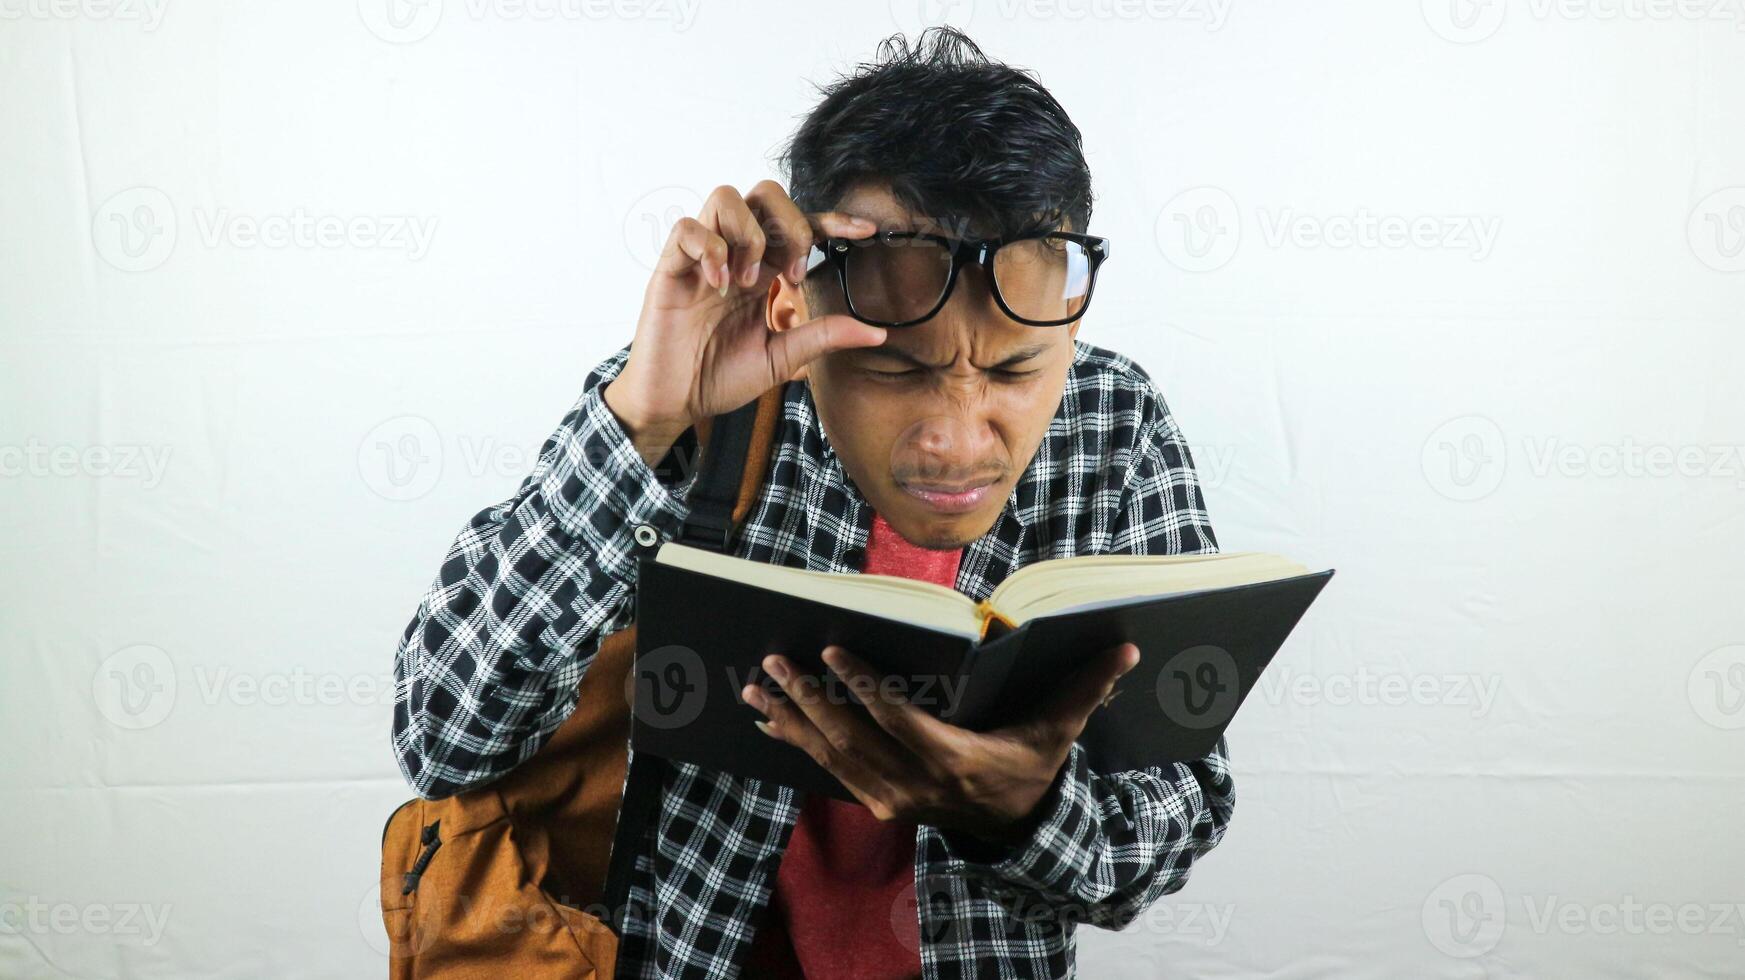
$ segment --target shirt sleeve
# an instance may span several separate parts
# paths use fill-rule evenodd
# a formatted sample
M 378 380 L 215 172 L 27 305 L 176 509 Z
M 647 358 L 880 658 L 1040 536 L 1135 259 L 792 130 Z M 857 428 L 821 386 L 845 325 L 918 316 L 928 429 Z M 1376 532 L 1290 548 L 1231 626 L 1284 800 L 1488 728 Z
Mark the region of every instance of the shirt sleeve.
M 417 795 L 433 800 L 488 783 L 531 756 L 574 709 L 578 685 L 604 637 L 631 623 L 636 564 L 635 527 L 647 523 L 665 540 L 675 536 L 686 515 L 682 447 L 695 444 L 692 433 L 656 468 L 646 464 L 601 394 L 627 360 L 628 345 L 598 364 L 585 378 L 581 395 L 543 446 L 534 468 L 511 498 L 480 511 L 460 531 L 397 645 L 392 743 L 399 766 Z
M 1113 773 L 1092 772 L 1081 744 L 1074 743 L 1055 780 L 1034 811 L 1032 832 L 1016 845 L 995 844 L 958 831 L 941 831 L 941 837 L 966 872 L 988 877 L 1028 915 L 1038 904 L 1054 916 L 1106 928 L 1123 928 L 1160 897 L 1184 888 L 1194 861 L 1221 842 L 1233 814 L 1235 800 L 1226 740 L 1221 736 L 1210 753 L 1192 762 Z M 1116 447 L 1114 455 L 1132 459 L 1112 522 L 1111 550 L 1118 553 L 1163 554 L 1215 552 L 1217 548 L 1186 442 L 1169 411 L 1140 371 L 1146 389 L 1144 418 L 1133 447 Z

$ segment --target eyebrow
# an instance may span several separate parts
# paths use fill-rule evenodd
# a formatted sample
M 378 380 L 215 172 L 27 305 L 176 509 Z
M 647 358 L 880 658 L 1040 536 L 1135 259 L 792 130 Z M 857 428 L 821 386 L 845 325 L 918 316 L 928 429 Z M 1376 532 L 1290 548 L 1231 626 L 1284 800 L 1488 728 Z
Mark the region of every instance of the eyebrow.
M 930 363 L 900 348 L 888 346 L 865 349 L 867 355 L 888 357 L 918 368 L 937 370 L 945 366 Z M 1051 345 L 1045 341 L 1020 348 L 989 368 L 995 370 L 1007 368 L 1031 359 L 1047 351 Z

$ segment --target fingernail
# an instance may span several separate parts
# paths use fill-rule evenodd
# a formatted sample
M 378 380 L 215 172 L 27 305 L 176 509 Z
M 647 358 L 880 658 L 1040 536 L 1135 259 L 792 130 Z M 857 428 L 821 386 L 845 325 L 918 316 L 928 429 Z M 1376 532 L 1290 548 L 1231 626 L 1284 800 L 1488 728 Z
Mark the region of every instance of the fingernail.
M 786 683 L 789 672 L 785 662 L 775 656 L 765 659 L 764 666 L 766 671 L 780 683 Z
M 723 282 L 718 291 L 718 295 L 723 298 L 727 296 L 730 288 L 730 283 L 726 282 Z
M 790 268 L 789 272 L 789 276 L 796 284 L 804 278 L 806 270 L 806 259 L 803 257 L 794 262 Z
M 724 288 L 730 285 L 733 280 L 728 262 L 723 261 L 720 266 L 718 278 Z
M 747 267 L 741 275 L 741 284 L 748 287 L 752 286 L 756 283 L 759 273 L 759 265 L 754 264 Z
M 754 723 L 758 729 L 766 735 L 771 737 L 775 737 L 770 724 L 762 720 L 755 720 Z

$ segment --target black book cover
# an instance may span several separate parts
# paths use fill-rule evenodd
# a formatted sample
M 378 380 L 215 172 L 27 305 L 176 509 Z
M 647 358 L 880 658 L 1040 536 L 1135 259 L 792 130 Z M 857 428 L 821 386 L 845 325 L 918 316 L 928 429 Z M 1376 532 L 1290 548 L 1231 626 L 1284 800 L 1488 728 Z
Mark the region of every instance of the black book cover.
M 1079 739 L 1093 771 L 1112 772 L 1190 761 L 1209 752 L 1293 628 L 1334 572 L 1328 571 L 1262 583 L 1156 597 L 1033 619 L 1012 630 L 997 623 L 983 641 L 658 563 L 646 555 L 640 562 L 637 592 L 637 657 L 633 673 L 632 743 L 636 751 L 847 800 L 854 796 L 801 750 L 763 734 L 752 724 L 763 716 L 739 697 L 745 683 L 759 683 L 777 699 L 784 696 L 759 665 L 768 653 L 782 653 L 826 695 L 865 712 L 819 658 L 826 645 L 840 644 L 877 669 L 890 689 L 945 721 L 979 731 L 1021 720 L 1081 663 L 1126 640 L 1140 647 L 1140 663 L 1119 680 L 1111 700 L 1094 712 Z

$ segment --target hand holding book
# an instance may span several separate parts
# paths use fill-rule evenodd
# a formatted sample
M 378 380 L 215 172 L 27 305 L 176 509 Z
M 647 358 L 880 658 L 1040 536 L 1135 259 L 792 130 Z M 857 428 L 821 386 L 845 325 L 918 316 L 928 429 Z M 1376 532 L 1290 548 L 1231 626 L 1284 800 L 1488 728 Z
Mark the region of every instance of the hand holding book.
M 745 684 L 741 696 L 768 719 L 757 726 L 768 735 L 803 750 L 881 820 L 899 820 L 958 830 L 998 843 L 1024 839 L 1037 808 L 1092 714 L 1110 697 L 1119 678 L 1137 664 L 1141 651 L 1125 642 L 1079 668 L 1055 695 L 1022 720 L 981 733 L 942 721 L 881 685 L 881 676 L 866 662 L 838 645 L 825 648 L 822 662 L 845 683 L 864 712 L 822 696 L 816 684 L 779 653 L 764 658 L 763 667 L 787 697 L 774 699 L 758 684 Z
M 755 562 L 668 542 L 639 562 L 639 621 L 632 738 L 634 750 L 851 801 L 895 805 L 994 833 L 1026 813 L 1076 740 L 1095 772 L 1121 772 L 1189 762 L 1210 752 L 1282 644 L 1332 575 L 1268 554 L 1096 555 L 1042 561 L 1014 572 L 981 601 L 934 583 L 880 575 L 826 573 Z M 819 652 L 834 647 L 852 651 L 840 669 Z M 756 733 L 752 722 L 772 718 L 775 739 Z M 861 698 L 846 683 L 877 685 L 876 697 Z M 1144 655 L 1122 654 L 1121 667 L 1101 662 L 1128 645 Z M 776 704 L 778 690 L 793 703 Z

